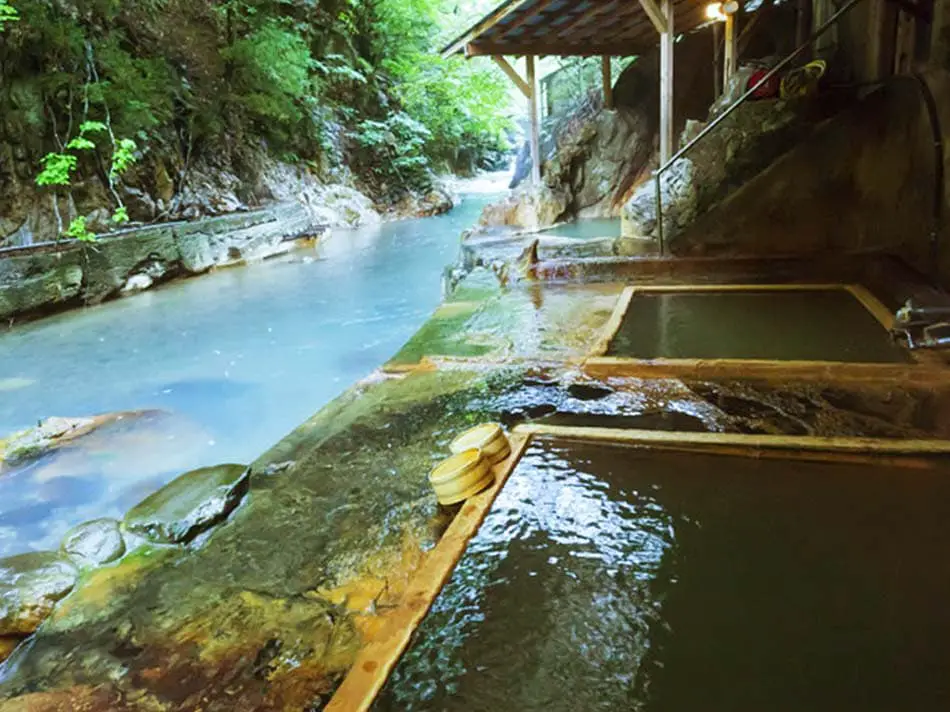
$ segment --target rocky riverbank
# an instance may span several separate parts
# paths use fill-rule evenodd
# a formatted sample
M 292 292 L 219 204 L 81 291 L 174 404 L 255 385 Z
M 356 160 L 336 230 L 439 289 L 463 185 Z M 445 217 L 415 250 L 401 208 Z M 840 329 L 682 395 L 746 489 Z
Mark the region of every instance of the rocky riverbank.
M 425 477 L 454 435 L 478 422 L 493 420 L 510 427 L 524 421 L 631 428 L 824 436 L 853 435 L 893 438 L 946 436 L 947 389 L 908 383 L 739 380 L 724 381 L 666 377 L 597 379 L 582 366 L 605 327 L 627 279 L 620 270 L 602 284 L 552 284 L 528 278 L 503 289 L 489 269 L 477 267 L 459 283 L 449 299 L 383 371 L 358 384 L 249 466 L 229 465 L 185 474 L 130 509 L 120 521 L 92 522 L 67 535 L 61 550 L 0 563 L 0 581 L 20 606 L 5 618 L 8 644 L 23 640 L 0 671 L 0 710 L 7 712 L 219 710 L 238 711 L 321 709 L 367 639 L 377 631 L 445 525 Z M 723 272 L 719 281 L 748 279 L 740 272 Z
M 285 200 L 264 209 L 186 221 L 156 224 L 110 233 L 93 242 L 67 241 L 0 250 L 0 321 L 34 317 L 79 306 L 97 304 L 114 297 L 137 292 L 172 279 L 200 274 L 216 268 L 266 259 L 292 250 L 295 240 L 325 238 L 333 227 L 355 227 L 384 220 L 440 214 L 453 207 L 453 198 L 443 189 L 410 198 L 382 217 L 369 199 L 354 190 L 340 186 L 320 193 L 325 202 L 316 205 L 316 197 L 307 193 L 295 196 L 284 195 Z

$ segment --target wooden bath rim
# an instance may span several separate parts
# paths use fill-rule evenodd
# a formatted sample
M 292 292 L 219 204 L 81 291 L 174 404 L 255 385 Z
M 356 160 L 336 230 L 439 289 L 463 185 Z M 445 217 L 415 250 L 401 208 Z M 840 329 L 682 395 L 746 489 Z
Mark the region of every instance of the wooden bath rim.
M 326 712 L 364 712 L 370 708 L 411 643 L 414 634 L 452 574 L 530 443 L 536 437 L 609 443 L 615 445 L 633 445 L 655 450 L 697 452 L 726 456 L 761 457 L 889 466 L 905 466 L 911 469 L 936 467 L 933 456 L 946 457 L 950 454 L 950 440 L 909 440 L 848 437 L 793 436 L 620 429 L 523 424 L 515 427 L 509 437 L 512 449 L 510 455 L 494 468 L 495 482 L 489 489 L 467 500 L 446 531 L 414 576 L 404 597 L 385 622 L 380 632 L 364 645 L 347 675 L 326 708 Z

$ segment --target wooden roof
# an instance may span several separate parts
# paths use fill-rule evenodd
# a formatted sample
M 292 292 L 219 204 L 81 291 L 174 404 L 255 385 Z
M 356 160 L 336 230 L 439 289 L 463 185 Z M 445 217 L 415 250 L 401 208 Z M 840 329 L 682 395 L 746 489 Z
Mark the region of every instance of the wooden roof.
M 467 56 L 491 55 L 582 56 L 627 56 L 641 54 L 657 45 L 657 30 L 644 7 L 657 5 L 650 1 L 642 3 L 638 0 L 507 0 L 443 49 L 443 57 L 463 52 Z M 706 0 L 674 0 L 674 33 L 679 34 L 688 32 L 708 22 L 705 16 Z

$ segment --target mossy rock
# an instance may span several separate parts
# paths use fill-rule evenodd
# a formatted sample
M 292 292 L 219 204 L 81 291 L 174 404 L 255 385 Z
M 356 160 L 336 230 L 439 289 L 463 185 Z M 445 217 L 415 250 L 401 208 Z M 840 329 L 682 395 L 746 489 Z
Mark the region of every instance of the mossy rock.
M 125 518 L 125 526 L 128 531 L 141 535 L 156 543 L 186 543 L 223 520 L 235 509 L 249 489 L 249 470 L 246 465 L 227 464 L 194 470 L 179 477 L 145 499 L 128 512 Z
M 56 552 L 35 552 L 10 557 L 0 560 L 0 636 L 22 636 L 32 634 L 52 611 L 56 603 L 71 591 L 77 580 L 77 570 Z
M 113 519 L 97 519 L 79 525 L 71 529 L 63 538 L 61 547 L 64 554 L 81 566 L 92 567 L 114 561 L 123 555 L 126 549 L 124 540 L 119 528 L 119 522 Z

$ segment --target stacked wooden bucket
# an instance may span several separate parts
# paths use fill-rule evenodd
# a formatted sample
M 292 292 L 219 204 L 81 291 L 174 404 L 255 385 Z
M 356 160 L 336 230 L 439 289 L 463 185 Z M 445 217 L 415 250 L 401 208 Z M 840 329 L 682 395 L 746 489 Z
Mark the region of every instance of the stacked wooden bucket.
M 511 449 L 510 444 L 501 426 L 495 423 L 485 423 L 465 432 L 453 440 L 449 447 L 453 455 L 436 466 L 430 474 L 430 480 L 440 504 L 445 505 L 457 504 L 490 487 L 494 480 L 493 466 L 503 461 L 509 456 Z

